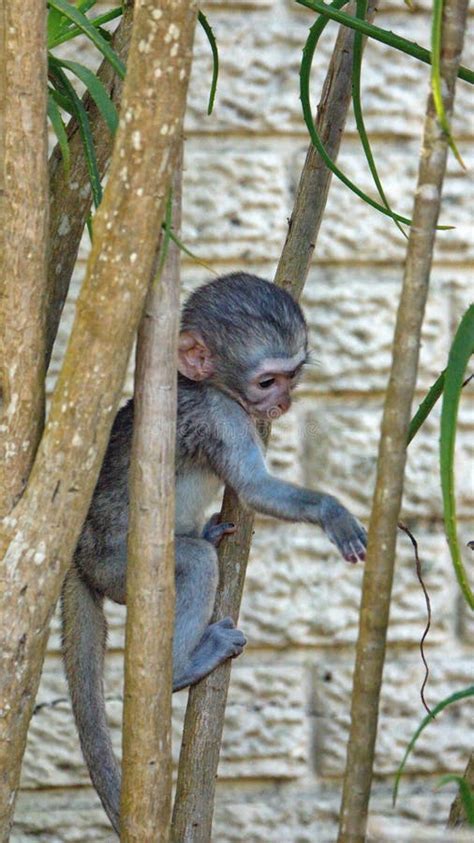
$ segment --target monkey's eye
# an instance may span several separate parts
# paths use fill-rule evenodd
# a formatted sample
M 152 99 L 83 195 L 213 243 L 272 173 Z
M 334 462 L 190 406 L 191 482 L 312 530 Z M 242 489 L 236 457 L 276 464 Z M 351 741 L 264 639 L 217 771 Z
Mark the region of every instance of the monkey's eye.
M 275 378 L 271 377 L 273 378 L 268 378 L 263 380 L 259 382 L 259 387 L 263 389 L 267 389 L 272 386 L 275 382 Z

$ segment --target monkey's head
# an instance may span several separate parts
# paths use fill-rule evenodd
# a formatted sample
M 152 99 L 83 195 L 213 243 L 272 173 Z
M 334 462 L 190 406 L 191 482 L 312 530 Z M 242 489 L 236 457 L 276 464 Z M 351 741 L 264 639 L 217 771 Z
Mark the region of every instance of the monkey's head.
M 290 294 L 267 281 L 247 273 L 234 273 L 217 279 L 197 289 L 189 298 L 183 310 L 182 327 L 179 344 L 179 372 L 192 381 L 207 381 L 235 399 L 252 415 L 259 418 L 277 418 L 288 410 L 291 404 L 291 395 L 307 357 L 307 327 L 300 307 Z

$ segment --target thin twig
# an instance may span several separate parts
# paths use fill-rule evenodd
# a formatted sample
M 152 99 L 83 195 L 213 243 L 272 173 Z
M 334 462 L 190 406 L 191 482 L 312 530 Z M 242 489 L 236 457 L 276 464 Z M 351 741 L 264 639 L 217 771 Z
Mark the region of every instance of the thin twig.
M 421 568 L 421 563 L 418 552 L 418 544 L 414 536 L 406 525 L 400 520 L 397 526 L 407 534 L 414 548 L 416 567 L 416 573 L 424 594 L 427 611 L 427 623 L 419 644 L 420 652 L 425 669 L 425 676 L 420 691 L 420 696 L 427 713 L 434 717 L 434 716 L 425 699 L 424 693 L 429 677 L 430 673 L 424 650 L 424 643 L 431 626 L 431 606 L 429 594 L 422 577 Z

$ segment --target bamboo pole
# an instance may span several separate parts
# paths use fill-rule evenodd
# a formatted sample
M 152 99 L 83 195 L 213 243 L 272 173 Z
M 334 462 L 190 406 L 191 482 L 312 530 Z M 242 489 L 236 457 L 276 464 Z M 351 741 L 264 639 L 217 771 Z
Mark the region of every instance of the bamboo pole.
M 229 660 L 190 690 L 184 725 L 172 826 L 173 843 L 210 843 L 217 772 L 231 668 Z M 299 299 L 306 279 L 325 207 L 332 175 L 320 159 L 315 149 L 310 145 L 300 180 L 286 240 L 274 281 Z M 237 533 L 226 538 L 219 549 L 220 583 L 214 614 L 214 620 L 230 615 L 237 622 L 239 613 L 253 530 L 254 515 L 242 507 L 233 491 L 226 488 L 220 520 L 237 524 Z M 317 126 L 332 159 L 337 157 L 351 94 L 352 55 L 353 33 L 341 26 L 336 42 L 324 85 L 317 117 Z M 375 12 L 375 3 L 371 3 L 369 14 L 371 20 Z M 268 427 L 263 437 L 266 444 L 270 431 Z
M 174 493 L 177 385 L 177 345 L 180 305 L 180 249 L 170 240 L 165 264 L 161 273 L 151 284 L 138 334 L 137 357 L 134 396 L 134 426 L 130 475 L 130 512 L 127 572 L 127 607 L 120 828 L 122 843 L 167 842 L 170 834 L 172 777 L 171 739 L 172 654 L 175 592 L 174 559 L 175 501 Z M 181 184 L 182 160 L 176 166 L 173 190 L 173 229 L 179 236 L 181 216 Z
M 431 94 L 428 99 L 418 177 L 402 289 L 395 330 L 391 371 L 384 407 L 373 508 L 369 528 L 368 551 L 364 575 L 351 711 L 351 725 L 341 807 L 338 843 L 361 843 L 365 840 L 377 728 L 378 711 L 393 574 L 397 526 L 401 502 L 407 443 L 407 434 L 416 379 L 421 333 L 447 157 L 447 139 L 437 120 Z M 448 117 L 452 111 L 455 83 L 462 48 L 468 0 L 446 0 L 443 13 L 442 58 L 443 99 Z

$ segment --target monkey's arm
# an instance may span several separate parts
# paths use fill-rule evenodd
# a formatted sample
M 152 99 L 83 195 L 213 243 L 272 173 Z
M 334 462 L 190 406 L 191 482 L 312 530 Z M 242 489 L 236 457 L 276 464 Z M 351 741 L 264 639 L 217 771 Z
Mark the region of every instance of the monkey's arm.
M 208 457 L 216 472 L 239 496 L 247 505 L 259 512 L 290 521 L 303 521 L 318 524 L 347 561 L 356 562 L 365 558 L 366 531 L 354 516 L 333 496 L 286 482 L 271 475 L 267 468 L 262 451 L 252 427 L 248 421 L 234 416 L 233 424 L 220 431 L 219 447 L 213 449 L 210 440 Z

